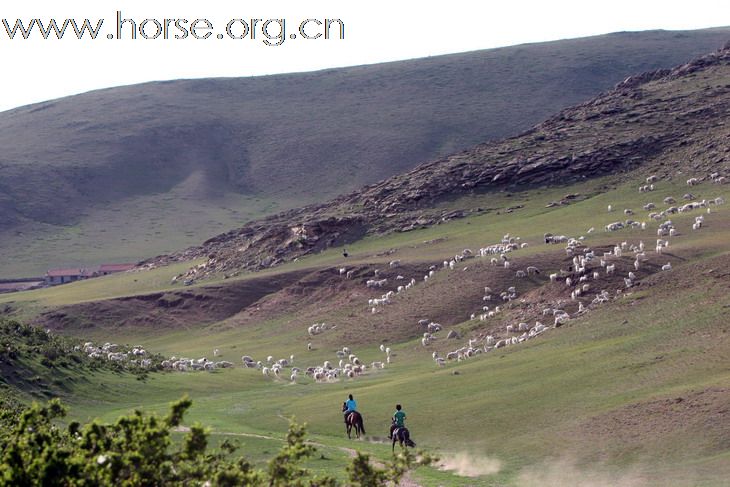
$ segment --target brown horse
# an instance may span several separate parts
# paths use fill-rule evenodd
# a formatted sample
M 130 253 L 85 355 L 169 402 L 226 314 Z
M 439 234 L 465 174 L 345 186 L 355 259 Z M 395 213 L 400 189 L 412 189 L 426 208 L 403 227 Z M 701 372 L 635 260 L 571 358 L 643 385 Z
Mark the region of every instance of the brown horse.
M 365 434 L 363 419 L 361 414 L 357 411 L 353 411 L 346 415 L 345 420 L 347 435 L 351 440 L 351 432 L 354 427 L 355 430 L 356 438 L 360 438 L 361 434 Z M 346 403 L 343 403 L 342 412 L 347 410 Z
M 392 451 L 394 452 L 396 442 L 399 442 L 401 448 L 408 447 L 415 447 L 416 445 L 410 438 L 409 430 L 405 427 L 398 427 L 393 431 L 392 438 Z

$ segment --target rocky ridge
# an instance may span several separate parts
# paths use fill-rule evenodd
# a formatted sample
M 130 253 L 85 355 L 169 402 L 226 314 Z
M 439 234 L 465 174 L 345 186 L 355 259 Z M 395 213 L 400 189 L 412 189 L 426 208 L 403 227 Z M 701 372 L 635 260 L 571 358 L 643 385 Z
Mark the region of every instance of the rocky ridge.
M 206 262 L 191 269 L 184 277 L 195 280 L 217 272 L 232 275 L 244 270 L 255 270 L 270 267 L 335 246 L 341 246 L 367 235 L 421 228 L 484 210 L 480 208 L 464 208 L 447 211 L 439 210 L 438 204 L 471 194 L 540 186 L 569 184 L 583 179 L 643 168 L 671 178 L 679 170 L 701 177 L 713 171 L 726 171 L 730 165 L 730 129 L 724 125 L 730 113 L 730 51 L 727 47 L 670 70 L 657 70 L 628 78 L 613 89 L 585 103 L 568 108 L 520 135 L 497 142 L 483 144 L 451 156 L 422 164 L 412 170 L 323 203 L 287 211 L 249 224 L 210 239 L 199 246 L 144 262 L 143 268 L 206 257 Z

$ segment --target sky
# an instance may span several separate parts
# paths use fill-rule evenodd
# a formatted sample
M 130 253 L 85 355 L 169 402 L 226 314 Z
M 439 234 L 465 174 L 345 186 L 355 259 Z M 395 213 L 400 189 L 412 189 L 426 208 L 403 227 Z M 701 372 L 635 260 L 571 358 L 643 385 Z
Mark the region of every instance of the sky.
M 730 9 L 726 1 L 582 0 L 441 1 L 265 0 L 230 1 L 150 0 L 29 0 L 0 3 L 0 111 L 20 106 L 97 89 L 157 80 L 211 77 L 234 77 L 305 71 L 407 59 L 526 43 L 587 36 L 615 32 L 653 29 L 684 30 L 730 25 Z M 69 23 L 60 41 L 52 30 L 44 40 L 39 27 L 48 28 L 52 18 L 60 30 L 66 19 L 74 19 L 79 29 L 86 18 L 98 33 L 93 40 L 87 30 L 80 40 Z M 25 39 L 17 21 L 29 30 Z M 329 18 L 329 39 L 323 34 Z M 15 27 L 15 38 L 9 37 Z

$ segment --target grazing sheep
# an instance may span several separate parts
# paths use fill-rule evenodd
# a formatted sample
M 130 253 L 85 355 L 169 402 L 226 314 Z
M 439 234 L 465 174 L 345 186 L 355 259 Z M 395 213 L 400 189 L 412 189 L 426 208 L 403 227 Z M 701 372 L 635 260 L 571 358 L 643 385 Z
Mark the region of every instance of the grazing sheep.
M 686 182 L 688 186 L 693 186 L 699 184 L 699 182 L 698 178 L 693 177 L 693 178 L 688 179 Z
M 671 263 L 669 262 L 661 267 L 662 271 L 668 271 L 672 269 Z
M 533 266 L 528 266 L 526 270 L 528 275 L 531 274 L 540 274 L 540 270 L 537 267 Z
M 556 316 L 554 320 L 554 327 L 557 328 L 563 325 L 569 320 L 569 316 L 566 314 L 562 314 L 557 316 Z
M 623 222 L 614 222 L 605 226 L 606 231 L 612 232 L 615 231 L 622 229 L 626 226 Z

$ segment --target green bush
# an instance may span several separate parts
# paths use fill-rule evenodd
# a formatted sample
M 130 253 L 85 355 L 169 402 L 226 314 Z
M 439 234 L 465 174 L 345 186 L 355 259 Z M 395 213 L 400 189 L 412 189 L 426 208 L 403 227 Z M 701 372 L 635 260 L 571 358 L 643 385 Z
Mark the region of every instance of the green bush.
M 66 409 L 57 398 L 44 405 L 36 403 L 19 413 L 3 413 L 4 426 L 14 425 L 9 433 L 0 437 L 0 486 L 42 485 L 47 486 L 189 486 L 193 485 L 210 486 L 328 487 L 340 485 L 334 478 L 313 476 L 301 463 L 317 450 L 305 441 L 306 428 L 291 422 L 284 447 L 269 462 L 266 471 L 257 470 L 247 461 L 234 455 L 235 447 L 225 441 L 220 451 L 208 452 L 207 431 L 200 424 L 193 425 L 179 443 L 172 442 L 171 432 L 181 424 L 184 415 L 193 402 L 184 397 L 171 405 L 170 413 L 164 418 L 135 411 L 110 425 L 95 421 L 85 425 L 73 422 L 64 427 L 59 426 L 59 420 L 66 415 Z M 367 456 L 358 453 L 348 468 L 350 486 L 383 486 L 390 482 L 396 484 L 410 467 L 431 463 L 431 459 L 424 456 L 418 460 L 410 453 L 396 456 L 381 469 L 371 465 Z

